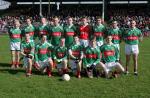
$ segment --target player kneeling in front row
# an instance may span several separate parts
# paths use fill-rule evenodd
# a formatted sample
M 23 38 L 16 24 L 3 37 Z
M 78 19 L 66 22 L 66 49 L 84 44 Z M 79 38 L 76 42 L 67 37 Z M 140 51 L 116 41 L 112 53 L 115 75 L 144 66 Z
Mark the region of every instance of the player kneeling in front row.
M 52 48 L 53 48 L 51 44 L 47 42 L 47 36 L 46 35 L 42 35 L 41 44 L 40 42 L 37 46 L 36 44 L 35 53 L 35 66 L 36 68 L 44 73 L 45 69 L 47 72 L 48 77 L 51 77 L 52 76 L 51 73 L 53 65 L 53 62 L 51 57 L 51 53 L 50 52 Z
M 86 68 L 86 71 L 89 78 L 93 78 L 93 69 L 97 67 L 97 66 L 101 66 L 100 57 L 100 50 L 98 46 L 96 44 L 96 38 L 95 37 L 91 39 L 93 40 L 90 40 L 89 46 L 86 48 L 85 47 L 84 54 L 83 63 Z
M 80 42 L 78 36 L 75 36 L 74 39 L 74 44 L 70 47 L 69 51 L 70 61 L 71 68 L 73 72 L 74 73 L 75 73 L 78 78 L 81 78 L 80 71 L 81 73 L 81 67 L 83 55 L 83 46 L 80 45 Z
M 32 61 L 34 57 L 34 45 L 33 41 L 30 41 L 30 35 L 28 34 L 25 35 L 25 40 L 21 45 L 21 54 L 24 56 L 23 61 L 23 67 L 25 67 L 26 71 L 26 75 L 29 76 L 31 75 L 32 67 Z
M 59 46 L 55 48 L 53 55 L 53 58 L 56 64 L 57 70 L 58 68 L 59 75 L 63 75 L 63 74 L 67 73 L 68 70 L 67 65 L 67 61 L 68 63 L 67 58 L 67 47 L 65 47 L 65 38 L 61 38 L 60 45 Z
M 102 47 L 101 45 L 100 51 L 101 49 L 102 59 L 104 61 L 104 65 L 103 63 L 102 66 L 104 70 L 107 77 L 109 77 L 109 72 L 112 71 L 113 67 L 114 68 L 118 70 L 116 71 L 123 72 L 125 71 L 121 64 L 117 61 L 119 61 L 119 52 L 117 48 L 117 47 L 114 46 L 112 42 L 112 36 L 107 36 L 106 41 L 106 42 Z M 117 77 L 117 74 L 114 74 L 115 77 Z

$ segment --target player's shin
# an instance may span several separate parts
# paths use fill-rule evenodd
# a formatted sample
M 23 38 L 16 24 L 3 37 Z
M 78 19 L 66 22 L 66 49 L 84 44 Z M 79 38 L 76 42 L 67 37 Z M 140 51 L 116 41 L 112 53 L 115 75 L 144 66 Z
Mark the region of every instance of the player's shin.
M 20 51 L 16 51 L 16 68 L 20 67 L 19 66 L 20 55 Z
M 15 68 L 16 61 L 15 60 L 15 51 L 11 51 L 12 61 L 12 63 L 11 68 Z

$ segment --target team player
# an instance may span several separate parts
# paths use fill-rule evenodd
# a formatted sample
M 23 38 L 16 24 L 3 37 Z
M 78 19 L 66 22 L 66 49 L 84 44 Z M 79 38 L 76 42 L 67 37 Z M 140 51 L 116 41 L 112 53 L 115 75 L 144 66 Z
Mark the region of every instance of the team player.
M 22 32 L 20 28 L 20 24 L 19 20 L 15 20 L 14 23 L 15 27 L 10 29 L 9 31 L 10 41 L 10 48 L 11 52 L 12 62 L 11 68 L 16 68 L 14 67 L 18 68 L 19 66 L 20 52 L 21 38 L 21 36 Z
M 93 69 L 97 67 L 97 66 L 101 66 L 100 57 L 100 50 L 98 46 L 96 44 L 96 38 L 95 37 L 91 39 L 89 44 L 88 47 L 87 46 L 84 50 L 84 53 L 83 64 L 86 69 L 87 74 L 89 78 L 93 78 Z
M 99 16 L 97 19 L 97 23 L 94 27 L 93 25 L 93 33 L 95 34 L 93 34 L 96 38 L 97 46 L 99 46 L 99 47 L 103 45 L 104 41 L 104 38 L 106 34 L 105 35 L 106 31 L 106 27 L 102 24 L 102 20 Z
M 47 41 L 47 36 L 46 35 L 42 35 L 41 42 L 41 44 L 40 42 L 37 46 L 36 44 L 35 53 L 35 67 L 39 70 L 43 72 L 46 70 L 44 69 L 46 69 L 48 77 L 50 77 L 53 75 L 51 73 L 53 68 L 53 64 L 52 57 L 50 56 L 52 56 L 51 52 L 53 48 L 53 46 L 49 43 Z
M 88 23 L 88 19 L 85 17 L 83 17 L 81 21 L 82 23 L 82 24 L 79 28 L 79 36 L 81 45 L 84 45 L 82 46 L 87 47 L 89 43 L 89 38 L 91 35 L 91 27 Z
M 67 24 L 68 25 L 64 26 L 64 30 L 65 42 L 66 47 L 68 47 L 72 45 L 74 40 L 74 37 L 77 33 L 77 29 L 75 25 L 73 23 L 73 18 L 69 17 L 67 19 Z
M 32 22 L 30 18 L 28 18 L 26 19 L 27 25 L 24 30 L 25 35 L 26 34 L 29 34 L 30 36 L 30 41 L 34 41 L 35 33 L 35 28 L 32 24 Z
M 53 58 L 56 63 L 56 66 L 58 70 L 59 75 L 63 75 L 63 74 L 67 73 L 68 69 L 67 65 L 68 61 L 67 58 L 68 54 L 67 51 L 67 47 L 65 47 L 65 38 L 61 38 L 59 46 L 55 47 L 53 55 Z
M 47 37 L 48 38 L 49 38 L 50 28 L 49 26 L 46 18 L 42 17 L 41 20 L 41 24 L 38 28 L 38 33 L 39 41 L 41 39 L 42 35 L 46 35 Z
M 76 75 L 78 77 L 76 78 L 81 78 L 80 71 L 81 73 L 81 69 L 83 54 L 83 46 L 80 45 L 79 37 L 77 36 L 74 37 L 74 41 L 73 45 L 70 46 L 69 50 L 70 62 L 71 68 L 74 74 L 74 70 Z
M 26 70 L 26 76 L 31 76 L 32 66 L 32 61 L 34 58 L 34 43 L 35 42 L 31 41 L 30 35 L 31 34 L 27 33 L 25 35 L 25 41 L 21 43 L 21 54 L 24 56 L 23 61 L 23 65 Z
M 120 46 L 121 40 L 123 36 L 123 32 L 122 31 L 118 26 L 118 22 L 117 21 L 113 21 L 112 24 L 112 28 L 108 31 L 108 35 L 111 35 L 112 37 L 112 42 L 118 49 L 119 50 L 120 50 Z
M 139 47 L 138 49 L 139 40 L 142 40 L 142 35 L 141 31 L 137 28 L 136 27 L 136 21 L 132 20 L 134 21 L 131 21 L 131 28 L 125 32 L 124 36 L 125 42 L 126 43 L 125 46 L 126 62 L 126 72 L 128 75 L 129 71 L 128 73 L 128 68 L 130 60 L 131 55 L 133 55 L 134 70 L 134 75 L 138 75 L 137 70 L 138 64 L 137 60 L 138 62 Z
M 117 46 L 116 48 L 112 42 L 112 36 L 108 35 L 110 36 L 107 36 L 106 41 L 106 43 L 100 47 L 101 52 L 102 56 L 102 60 L 103 62 L 102 66 L 105 72 L 106 77 L 109 78 L 109 72 L 114 70 L 111 69 L 115 68 L 117 70 L 115 70 L 117 73 L 124 72 L 124 68 L 122 66 L 118 61 L 119 61 L 119 52 Z M 114 74 L 116 78 L 118 75 L 118 74 Z
M 62 25 L 61 27 L 59 23 L 59 18 L 58 17 L 54 17 L 53 22 L 54 20 L 54 26 L 51 27 L 50 31 L 51 35 L 50 33 L 51 39 L 51 44 L 54 46 L 58 46 L 60 42 L 60 40 L 63 35 L 63 31 L 64 32 Z

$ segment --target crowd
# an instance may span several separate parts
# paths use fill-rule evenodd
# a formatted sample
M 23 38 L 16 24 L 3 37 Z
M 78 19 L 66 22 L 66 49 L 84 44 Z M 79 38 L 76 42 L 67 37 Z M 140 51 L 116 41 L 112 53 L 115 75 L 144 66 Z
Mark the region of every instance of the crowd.
M 137 22 L 137 26 L 140 30 L 141 29 L 145 36 L 149 36 L 150 28 L 150 17 L 146 16 L 124 16 L 120 15 L 118 16 L 110 16 L 110 19 L 108 21 L 106 20 L 108 23 L 108 24 L 115 20 L 118 21 L 119 25 L 119 27 L 124 28 L 129 28 L 131 20 L 135 20 Z M 9 30 L 7 29 L 13 25 L 13 20 L 15 19 L 19 19 L 22 24 L 23 24 L 22 26 L 24 27 L 24 23 L 26 18 L 31 16 L 20 15 L 22 16 L 5 16 L 0 18 L 0 33 L 4 32 L 5 33 Z M 31 17 L 33 21 L 34 26 L 35 25 L 39 25 L 39 22 L 41 17 L 37 15 L 36 15 L 32 17 Z M 96 21 L 96 17 L 92 16 L 89 16 L 88 19 L 90 24 L 93 25 L 94 25 Z M 78 25 L 79 23 L 80 25 L 80 19 L 82 16 L 81 17 L 77 16 L 73 17 L 74 19 L 74 23 Z M 66 23 L 65 19 L 68 17 L 63 18 L 65 17 L 60 16 L 60 24 L 62 25 L 66 24 Z M 52 17 L 47 17 L 47 18 L 49 21 L 49 23 L 51 23 Z

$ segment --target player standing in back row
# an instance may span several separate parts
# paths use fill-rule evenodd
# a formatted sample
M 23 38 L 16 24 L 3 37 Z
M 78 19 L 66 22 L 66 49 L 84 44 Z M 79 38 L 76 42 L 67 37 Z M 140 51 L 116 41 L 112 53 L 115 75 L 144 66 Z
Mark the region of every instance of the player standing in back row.
M 134 69 L 134 75 L 138 75 L 137 69 L 138 65 L 138 61 L 137 63 L 138 59 L 139 49 L 138 45 L 139 43 L 139 39 L 141 42 L 142 38 L 142 34 L 141 31 L 137 28 L 136 27 L 136 21 L 132 20 L 134 21 L 131 21 L 131 28 L 130 26 L 129 30 L 126 30 L 124 35 L 125 43 L 126 43 L 125 46 L 126 62 L 126 72 L 128 75 L 129 71 L 128 73 L 128 68 L 130 60 L 131 55 L 133 55 Z
M 83 18 L 82 18 L 81 22 L 82 20 L 82 24 L 79 28 L 79 36 L 81 45 L 84 45 L 82 46 L 87 47 L 89 43 L 89 39 L 91 35 L 91 27 L 88 23 L 88 19 L 85 17 Z
M 54 47 L 59 45 L 61 37 L 63 36 L 64 31 L 62 26 L 60 26 L 59 22 L 59 18 L 58 17 L 54 17 L 53 22 L 54 20 L 54 24 L 50 29 L 50 33 L 51 43 Z
M 22 32 L 20 28 L 20 24 L 19 20 L 15 20 L 14 23 L 15 27 L 14 25 L 14 28 L 12 28 L 9 30 L 10 42 L 10 48 L 11 52 L 12 62 L 11 68 L 16 68 L 14 67 L 18 68 L 19 66 L 20 52 L 21 40 L 21 36 Z
M 72 45 L 74 40 L 74 36 L 77 34 L 77 30 L 75 25 L 73 23 L 73 18 L 69 17 L 67 19 L 67 24 L 68 25 L 64 26 L 64 30 L 65 42 L 65 46 L 68 47 Z
M 106 34 L 106 27 L 102 24 L 102 20 L 99 16 L 97 19 L 97 23 L 93 28 L 93 32 L 95 33 L 93 33 L 96 38 L 97 47 L 98 45 L 99 47 L 103 45 L 104 41 L 104 37 Z

